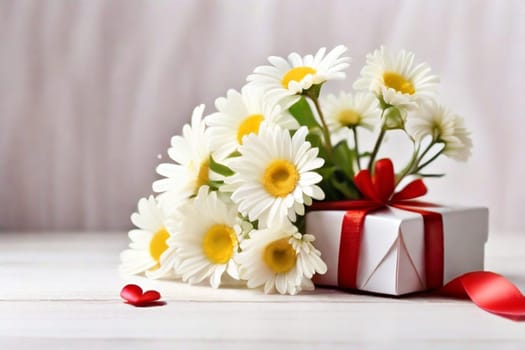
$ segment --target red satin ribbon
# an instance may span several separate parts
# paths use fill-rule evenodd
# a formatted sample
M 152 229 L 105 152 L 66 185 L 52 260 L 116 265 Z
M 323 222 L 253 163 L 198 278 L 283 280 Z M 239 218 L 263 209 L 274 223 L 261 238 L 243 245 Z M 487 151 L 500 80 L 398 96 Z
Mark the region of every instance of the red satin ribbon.
M 316 202 L 311 208 L 315 210 L 346 210 L 343 220 L 340 248 L 339 261 L 338 282 L 341 287 L 355 289 L 357 276 L 362 230 L 362 225 L 367 214 L 388 205 L 401 209 L 417 212 L 423 215 L 424 222 L 425 254 L 425 265 L 427 288 L 431 289 L 443 286 L 443 229 L 442 218 L 440 214 L 426 210 L 420 207 L 434 207 L 434 204 L 411 200 L 425 194 L 427 190 L 422 180 L 416 180 L 410 183 L 399 192 L 393 194 L 395 187 L 395 177 L 392 162 L 388 159 L 380 159 L 375 166 L 375 172 L 373 176 L 366 170 L 359 171 L 353 181 L 366 199 L 358 200 L 327 202 Z M 517 287 L 500 275 L 486 271 L 476 271 L 467 273 L 452 280 L 437 292 L 441 295 L 459 298 L 468 298 L 481 309 L 505 318 L 517 321 L 525 321 L 525 297 Z
M 499 274 L 487 271 L 477 271 L 467 273 L 452 280 L 441 289 L 439 294 L 456 298 L 468 298 L 475 304 L 482 309 L 493 314 L 516 321 L 525 321 L 525 297 L 516 286 Z

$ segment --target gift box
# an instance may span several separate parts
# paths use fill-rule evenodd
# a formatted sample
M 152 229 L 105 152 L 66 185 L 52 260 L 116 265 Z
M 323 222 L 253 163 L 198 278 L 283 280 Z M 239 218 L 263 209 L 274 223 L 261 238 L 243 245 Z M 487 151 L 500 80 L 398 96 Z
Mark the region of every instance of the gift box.
M 361 232 L 358 250 L 357 266 L 351 266 L 344 257 L 350 249 L 348 245 L 341 245 L 345 215 L 352 214 L 352 210 L 317 210 L 309 212 L 306 216 L 306 232 L 316 236 L 316 245 L 328 267 L 326 274 L 316 276 L 314 281 L 317 285 L 349 288 L 341 280 L 341 276 L 354 269 L 355 281 L 351 287 L 359 290 L 396 296 L 436 288 L 464 273 L 483 269 L 484 259 L 484 245 L 488 237 L 488 209 L 481 207 L 448 207 L 431 205 L 421 208 L 421 204 L 418 209 L 412 211 L 389 206 L 366 214 L 360 227 L 353 227 Z M 441 224 L 437 231 L 429 234 L 439 236 L 438 240 L 426 238 L 425 226 L 426 222 L 421 211 L 429 212 L 440 218 Z M 429 287 L 430 272 L 438 282 Z M 438 256 L 437 260 L 433 258 L 429 260 L 429 255 Z

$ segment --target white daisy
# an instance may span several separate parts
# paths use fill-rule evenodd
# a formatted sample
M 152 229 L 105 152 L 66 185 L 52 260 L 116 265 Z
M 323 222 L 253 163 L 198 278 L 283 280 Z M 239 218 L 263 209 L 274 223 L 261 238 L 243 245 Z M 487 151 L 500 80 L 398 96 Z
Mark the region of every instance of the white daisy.
M 328 95 L 320 101 L 324 111 L 324 115 L 330 132 L 337 138 L 347 138 L 350 129 L 360 126 L 370 130 L 373 129 L 375 123 L 380 120 L 381 112 L 379 108 L 377 98 L 374 94 L 368 93 L 357 93 L 355 94 L 340 92 L 339 96 L 331 94 Z
M 312 235 L 302 235 L 298 232 L 296 227 L 286 220 L 279 224 L 275 224 L 267 228 L 253 231 L 250 238 L 242 242 L 241 247 L 242 251 L 237 257 L 240 267 L 240 278 L 247 280 L 248 288 L 254 288 L 264 285 L 264 293 L 270 293 L 275 289 L 281 294 L 296 294 L 302 290 L 310 290 L 314 288 L 311 278 L 316 273 L 325 273 L 327 269 L 326 265 L 320 257 L 321 253 L 311 244 L 314 239 Z
M 191 126 L 187 124 L 183 126 L 183 136 L 174 136 L 171 140 L 171 146 L 168 150 L 168 155 L 176 163 L 166 163 L 160 164 L 157 168 L 157 173 L 165 177 L 153 183 L 153 191 L 161 193 L 158 198 L 165 207 L 169 210 L 176 206 L 179 201 L 196 194 L 201 186 L 206 185 L 210 179 L 216 179 L 217 175 L 210 171 L 209 164 L 211 151 L 209 137 L 206 131 L 204 122 L 201 120 L 204 109 L 204 105 L 200 105 L 193 110 L 191 122 Z
M 155 278 L 165 277 L 169 275 L 173 267 L 173 259 L 163 259 L 168 248 L 167 241 L 170 236 L 170 233 L 166 226 L 166 218 L 162 209 L 154 197 L 150 196 L 149 198 L 141 198 L 138 203 L 138 213 L 131 214 L 131 221 L 139 229 L 134 229 L 128 232 L 131 242 L 128 249 L 123 251 L 120 256 L 121 262 L 119 269 L 120 273 L 124 275 L 129 275 L 145 273 L 148 277 Z
M 214 151 L 214 158 L 225 158 L 236 150 L 239 145 L 243 143 L 243 137 L 251 133 L 257 133 L 259 129 L 261 122 L 278 125 L 286 129 L 295 129 L 299 127 L 298 122 L 284 109 L 278 104 L 266 97 L 263 90 L 249 86 L 244 86 L 240 93 L 233 89 L 228 91 L 226 98 L 222 97 L 215 100 L 215 105 L 218 111 L 206 117 L 205 121 L 209 127 L 211 147 Z
M 343 79 L 347 76 L 342 71 L 348 67 L 350 58 L 342 55 L 348 50 L 345 46 L 339 45 L 326 54 L 326 48 L 322 48 L 314 55 L 307 55 L 303 57 L 294 52 L 289 55 L 287 60 L 281 57 L 273 56 L 267 58 L 271 65 L 255 67 L 254 73 L 248 76 L 247 80 L 253 85 L 258 86 L 269 92 L 271 96 L 279 98 L 300 94 L 314 85 L 320 84 L 328 80 L 338 80 Z
M 294 222 L 297 214 L 304 215 L 304 205 L 311 205 L 313 199 L 324 200 L 324 194 L 320 187 L 315 185 L 322 180 L 321 176 L 312 170 L 320 168 L 324 163 L 323 159 L 317 157 L 318 149 L 312 147 L 305 139 L 308 132 L 306 127 L 299 128 L 292 138 L 288 131 L 276 126 L 271 127 L 261 126 L 258 135 L 250 134 L 244 138 L 244 143 L 239 148 L 240 156 L 231 159 L 228 164 L 236 173 L 225 180 L 232 192 L 231 199 L 239 205 L 239 210 L 243 215 L 247 215 L 250 221 L 258 220 L 263 224 L 270 223 L 288 216 Z
M 471 156 L 472 141 L 470 137 L 470 132 L 465 128 L 463 118 L 455 114 L 445 107 L 433 101 L 430 103 L 425 103 L 422 107 L 419 114 L 415 115 L 408 123 L 407 128 L 412 137 L 419 141 L 428 136 L 431 136 L 433 142 L 444 144 L 443 154 L 459 161 L 465 161 Z
M 238 268 L 233 259 L 237 253 L 240 229 L 239 222 L 235 205 L 228 205 L 219 199 L 216 192 L 209 192 L 208 186 L 202 186 L 195 198 L 189 200 L 184 204 L 180 206 L 173 222 L 173 237 L 167 242 L 174 251 L 175 270 L 181 275 L 183 280 L 192 284 L 199 283 L 208 278 L 211 286 L 217 288 L 220 284 L 224 272 L 234 279 L 238 279 Z
M 386 103 L 397 107 L 409 110 L 416 108 L 421 100 L 426 97 L 434 97 L 436 87 L 439 81 L 438 77 L 431 74 L 431 69 L 429 65 L 425 63 L 414 64 L 415 57 L 413 53 L 403 50 L 399 51 L 396 55 L 382 46 L 377 50 L 372 53 L 367 55 L 367 62 L 361 71 L 361 76 L 353 85 L 355 89 L 371 91 L 381 96 Z

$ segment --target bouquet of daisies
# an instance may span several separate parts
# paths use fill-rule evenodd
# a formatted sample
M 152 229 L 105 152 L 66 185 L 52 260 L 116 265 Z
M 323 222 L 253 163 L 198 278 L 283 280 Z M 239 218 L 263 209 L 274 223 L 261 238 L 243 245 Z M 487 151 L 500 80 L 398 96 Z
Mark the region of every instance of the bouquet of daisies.
M 150 278 L 174 278 L 191 283 L 208 283 L 215 288 L 228 281 L 240 281 L 250 288 L 262 287 L 265 293 L 295 294 L 303 290 L 313 290 L 312 276 L 326 272 L 326 266 L 311 234 L 304 234 L 304 216 L 312 201 L 352 199 L 362 198 L 353 181 L 355 173 L 363 169 L 373 170 L 377 155 L 389 130 L 401 130 L 414 146 L 412 156 L 396 175 L 396 186 L 407 176 L 430 177 L 443 175 L 424 173 L 425 168 L 441 155 L 464 161 L 470 156 L 471 140 L 461 118 L 436 102 L 437 78 L 426 63 L 416 63 L 414 55 L 404 50 L 394 54 L 383 47 L 368 55 L 366 64 L 353 87 L 358 92 L 321 96 L 321 88 L 326 81 L 343 79 L 350 60 L 343 45 L 328 52 L 323 48 L 313 55 L 290 54 L 287 59 L 273 56 L 268 59 L 270 65 L 257 67 L 247 79 L 248 83 L 240 91 L 230 90 L 215 102 L 216 111 L 204 117 L 204 105 L 195 108 L 190 123 L 183 127 L 182 136 L 173 136 L 168 154 L 172 162 L 158 165 L 157 171 L 163 178 L 153 183 L 153 189 L 158 195 L 140 199 L 137 212 L 130 219 L 137 228 L 129 231 L 130 247 L 121 253 L 121 274 L 144 274 Z M 358 137 L 364 128 L 374 132 L 376 140 L 372 149 L 363 149 Z

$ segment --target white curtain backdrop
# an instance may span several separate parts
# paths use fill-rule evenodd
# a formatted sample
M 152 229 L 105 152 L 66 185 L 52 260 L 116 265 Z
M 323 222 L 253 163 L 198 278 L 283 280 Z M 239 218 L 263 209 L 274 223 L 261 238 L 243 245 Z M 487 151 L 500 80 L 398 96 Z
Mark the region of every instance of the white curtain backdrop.
M 165 152 L 171 136 L 179 132 L 197 104 L 206 103 L 208 112 L 214 111 L 213 101 L 229 88 L 239 89 L 254 67 L 265 63 L 268 55 L 286 55 L 290 52 L 311 53 L 323 46 L 347 45 L 353 58 L 346 82 L 329 83 L 329 90 L 349 89 L 364 62 L 365 54 L 383 44 L 395 49 L 405 48 L 414 52 L 418 60 L 427 61 L 440 76 L 442 101 L 463 116 L 473 136 L 474 150 L 472 158 L 464 165 L 445 158 L 433 167 L 447 172 L 446 178 L 428 181 L 430 192 L 427 200 L 488 206 L 491 211 L 491 225 L 494 230 L 525 233 L 525 132 L 524 122 L 525 36 L 525 2 L 518 0 L 376 1 L 234 0 L 212 1 L 43 1 L 5 0 L 0 3 L 0 229 L 122 229 L 130 226 L 129 216 L 135 209 L 138 198 L 150 194 L 157 163 L 168 160 Z

